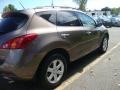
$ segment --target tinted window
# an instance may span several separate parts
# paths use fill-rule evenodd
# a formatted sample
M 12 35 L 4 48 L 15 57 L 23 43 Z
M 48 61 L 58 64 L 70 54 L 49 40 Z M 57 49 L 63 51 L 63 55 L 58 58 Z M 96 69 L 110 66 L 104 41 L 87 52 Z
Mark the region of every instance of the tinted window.
M 7 15 L 7 16 L 3 18 L 0 22 L 0 33 L 2 34 L 3 32 L 3 34 L 16 30 L 20 28 L 24 25 L 27 20 L 27 18 L 23 16 L 19 17 L 20 16 L 11 16 Z M 10 13 L 10 15 L 11 15 L 11 14 Z
M 73 12 L 63 11 L 59 11 L 57 14 L 57 25 L 60 26 L 81 26 L 79 21 L 77 17 Z
M 37 15 L 50 22 L 51 23 L 56 24 L 56 12 L 52 11 L 50 12 L 51 11 L 47 12 L 48 11 L 44 12 L 37 13 Z
M 78 17 L 81 21 L 83 24 L 83 26 L 95 26 L 95 21 L 90 17 L 82 13 L 77 13 Z

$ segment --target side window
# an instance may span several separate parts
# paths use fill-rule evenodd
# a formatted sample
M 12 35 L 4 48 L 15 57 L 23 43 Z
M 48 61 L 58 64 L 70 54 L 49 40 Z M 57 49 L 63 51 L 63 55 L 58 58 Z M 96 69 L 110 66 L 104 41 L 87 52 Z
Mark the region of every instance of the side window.
M 84 27 L 85 26 L 94 27 L 95 25 L 95 21 L 90 17 L 82 13 L 78 12 L 77 14 L 79 19 L 80 19 Z
M 56 24 L 56 12 L 54 11 L 42 11 L 44 12 L 40 12 L 36 14 L 49 22 L 53 24 Z
M 74 12 L 66 11 L 61 11 L 57 12 L 57 25 L 60 26 L 81 26 L 81 25 L 78 18 L 77 17 Z

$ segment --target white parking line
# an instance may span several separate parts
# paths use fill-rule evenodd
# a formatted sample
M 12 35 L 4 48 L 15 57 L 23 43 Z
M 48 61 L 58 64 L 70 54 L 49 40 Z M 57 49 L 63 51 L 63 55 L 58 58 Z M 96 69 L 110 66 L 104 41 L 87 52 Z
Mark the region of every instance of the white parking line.
M 57 88 L 54 90 L 63 90 L 72 83 L 79 78 L 80 78 L 80 76 L 84 74 L 84 73 L 88 71 L 94 66 L 98 63 L 104 58 L 108 55 L 112 53 L 116 48 L 120 46 L 120 42 L 111 49 L 105 53 L 105 54 L 101 56 L 89 65 L 84 68 L 82 73 L 79 73 L 79 72 L 72 76 L 67 80 L 64 82 Z

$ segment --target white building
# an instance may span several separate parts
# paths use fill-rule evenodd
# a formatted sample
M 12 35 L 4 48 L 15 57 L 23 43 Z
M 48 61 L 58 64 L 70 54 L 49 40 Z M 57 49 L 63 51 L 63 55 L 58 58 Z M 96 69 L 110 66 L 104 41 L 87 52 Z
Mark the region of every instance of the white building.
M 111 11 L 104 11 L 96 10 L 94 11 L 87 11 L 86 13 L 91 16 L 95 16 L 93 15 L 97 16 L 101 16 L 103 15 L 107 16 L 111 16 Z

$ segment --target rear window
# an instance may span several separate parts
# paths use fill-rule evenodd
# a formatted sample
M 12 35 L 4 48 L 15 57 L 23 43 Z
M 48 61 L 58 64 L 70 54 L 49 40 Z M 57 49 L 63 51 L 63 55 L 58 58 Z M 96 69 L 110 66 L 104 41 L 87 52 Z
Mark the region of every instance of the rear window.
M 15 14 L 8 14 L 4 15 L 2 20 L 0 22 L 0 33 L 3 34 L 14 31 L 15 30 L 19 29 L 25 24 L 27 20 L 27 16 L 22 14 L 21 15 L 17 14 L 13 13 Z

